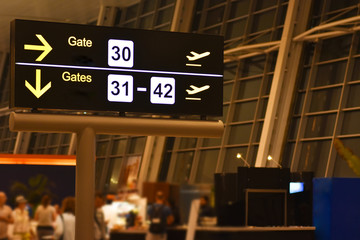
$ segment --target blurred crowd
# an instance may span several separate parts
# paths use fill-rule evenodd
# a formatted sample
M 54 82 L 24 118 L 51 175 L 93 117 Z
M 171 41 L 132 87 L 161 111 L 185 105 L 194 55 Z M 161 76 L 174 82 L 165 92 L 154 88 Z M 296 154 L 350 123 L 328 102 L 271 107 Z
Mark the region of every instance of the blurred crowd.
M 63 199 L 61 206 L 55 206 L 51 205 L 51 198 L 48 194 L 43 196 L 40 205 L 36 207 L 34 214 L 31 214 L 32 208 L 29 207 L 27 200 L 24 196 L 17 196 L 15 200 L 16 204 L 14 209 L 7 205 L 7 197 L 4 192 L 0 192 L 0 240 L 75 240 L 75 198 L 71 196 Z M 94 234 L 94 240 L 106 240 L 106 223 L 104 219 L 104 215 L 101 207 L 105 204 L 101 194 L 96 194 L 95 199 Z

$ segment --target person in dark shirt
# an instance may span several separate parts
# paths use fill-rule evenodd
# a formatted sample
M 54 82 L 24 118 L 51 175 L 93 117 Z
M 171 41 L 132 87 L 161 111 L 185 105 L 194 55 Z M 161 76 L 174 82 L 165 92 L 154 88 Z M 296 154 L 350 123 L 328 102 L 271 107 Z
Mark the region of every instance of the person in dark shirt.
M 147 212 L 150 223 L 149 231 L 148 231 L 146 236 L 146 240 L 166 240 L 167 238 L 167 225 L 171 225 L 173 223 L 174 219 L 172 212 L 170 208 L 170 207 L 165 204 L 166 203 L 163 192 L 159 191 L 156 194 L 155 199 L 155 203 L 148 206 Z
M 202 196 L 200 199 L 200 205 L 199 218 L 208 217 L 214 217 L 215 215 L 214 210 L 209 204 L 209 200 L 208 196 Z

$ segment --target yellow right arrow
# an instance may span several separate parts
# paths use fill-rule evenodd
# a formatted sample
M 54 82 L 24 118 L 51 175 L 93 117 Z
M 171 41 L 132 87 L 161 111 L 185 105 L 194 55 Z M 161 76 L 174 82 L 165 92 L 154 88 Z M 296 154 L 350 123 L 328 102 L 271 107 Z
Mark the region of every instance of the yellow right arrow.
M 52 49 L 52 48 L 48 43 L 43 37 L 42 35 L 38 34 L 36 34 L 37 38 L 40 40 L 43 45 L 33 45 L 25 44 L 24 47 L 25 50 L 34 50 L 43 51 L 43 53 L 35 60 L 38 61 L 42 61 L 46 56 Z
M 35 89 L 26 79 L 25 82 L 25 86 L 38 98 L 40 98 L 47 90 L 51 88 L 51 82 L 48 83 L 45 87 L 41 89 L 41 71 L 40 69 L 36 69 L 36 85 Z

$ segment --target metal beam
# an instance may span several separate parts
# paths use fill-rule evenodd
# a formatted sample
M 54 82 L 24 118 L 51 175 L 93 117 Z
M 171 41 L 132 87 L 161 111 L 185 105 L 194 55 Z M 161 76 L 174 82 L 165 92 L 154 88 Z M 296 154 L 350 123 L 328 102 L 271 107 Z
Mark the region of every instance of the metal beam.
M 354 16 L 356 17 L 352 17 L 329 23 L 320 25 L 313 28 L 309 30 L 304 32 L 297 36 L 292 39 L 295 41 L 303 41 L 304 39 L 304 37 L 308 36 L 317 31 L 330 29 L 337 26 L 341 26 L 341 25 L 360 21 L 360 16 Z
M 183 120 L 140 118 L 114 117 L 85 116 L 40 114 L 26 113 L 18 113 L 12 112 L 10 115 L 9 125 L 11 131 L 22 131 L 58 133 L 76 133 L 85 128 L 90 127 L 94 130 L 96 134 L 120 135 L 157 136 L 200 137 L 215 138 L 219 138 L 223 135 L 224 126 L 221 121 L 209 121 Z
M 262 131 L 259 146 L 258 152 L 255 164 L 255 167 L 265 167 L 267 162 L 267 157 L 270 148 L 272 136 L 274 131 L 274 127 L 278 104 L 281 95 L 281 91 L 284 79 L 286 63 L 288 58 L 289 52 L 294 26 L 295 19 L 299 4 L 299 0 L 290 0 L 288 6 L 285 22 L 278 55 L 275 68 L 273 80 L 270 93 L 265 117 Z M 275 161 L 279 161 L 279 159 L 275 159 Z

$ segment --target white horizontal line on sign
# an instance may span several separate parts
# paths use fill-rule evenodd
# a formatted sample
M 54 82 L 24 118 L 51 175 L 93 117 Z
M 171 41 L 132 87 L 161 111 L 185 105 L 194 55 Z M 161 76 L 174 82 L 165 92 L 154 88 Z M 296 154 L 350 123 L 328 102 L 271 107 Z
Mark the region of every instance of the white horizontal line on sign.
M 147 90 L 147 88 L 143 87 L 137 87 L 137 91 L 140 92 L 146 92 Z
M 195 100 L 200 101 L 201 99 L 202 98 L 197 98 L 187 97 L 184 99 L 189 100 Z
M 199 64 L 186 64 L 186 66 L 190 66 L 201 67 L 203 65 Z
M 34 63 L 16 62 L 16 65 L 28 66 L 41 67 L 65 68 L 82 69 L 95 70 L 110 71 L 131 72 L 147 73 L 164 74 L 182 75 L 193 76 L 215 77 L 223 77 L 223 75 L 221 74 L 215 74 L 199 73 L 185 72 L 165 71 L 148 70 L 134 69 L 116 68 L 96 67 L 69 65 L 48 64 Z

